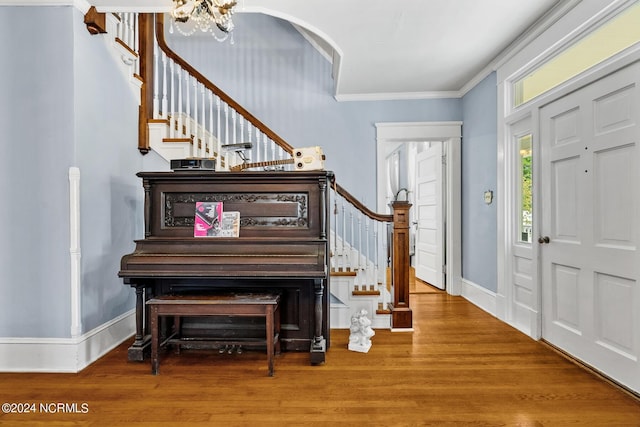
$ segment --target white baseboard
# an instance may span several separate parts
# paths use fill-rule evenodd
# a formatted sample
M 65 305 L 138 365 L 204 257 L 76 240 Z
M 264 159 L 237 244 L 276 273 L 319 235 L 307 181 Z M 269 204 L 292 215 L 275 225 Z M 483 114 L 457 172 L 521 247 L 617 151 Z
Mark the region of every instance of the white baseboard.
M 77 373 L 123 342 L 135 333 L 135 310 L 132 310 L 76 338 L 0 338 L 0 372 L 40 372 L 63 373 Z
M 496 309 L 497 305 L 496 298 L 496 293 L 493 292 L 470 281 L 463 278 L 461 281 L 462 283 L 462 289 L 461 296 L 480 308 L 492 315 L 496 318 Z

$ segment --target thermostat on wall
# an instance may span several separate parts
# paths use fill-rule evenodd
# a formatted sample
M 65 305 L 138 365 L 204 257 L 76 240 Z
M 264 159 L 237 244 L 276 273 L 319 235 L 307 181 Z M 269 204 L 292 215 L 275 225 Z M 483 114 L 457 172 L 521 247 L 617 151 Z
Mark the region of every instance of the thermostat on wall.
M 493 191 L 489 190 L 488 190 L 484 192 L 484 202 L 487 204 L 491 204 L 493 199 Z

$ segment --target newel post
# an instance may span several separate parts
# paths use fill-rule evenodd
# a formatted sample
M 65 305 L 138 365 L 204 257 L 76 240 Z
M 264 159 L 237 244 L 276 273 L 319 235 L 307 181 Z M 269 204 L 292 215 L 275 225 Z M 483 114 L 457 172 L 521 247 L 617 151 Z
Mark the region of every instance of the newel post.
M 409 230 L 409 210 L 412 205 L 406 201 L 394 201 L 391 205 L 393 212 L 393 230 L 392 253 L 392 280 L 394 291 L 394 297 L 393 306 L 391 312 L 391 325 L 392 329 L 405 329 L 412 328 L 412 311 L 409 305 L 409 243 L 410 239 Z

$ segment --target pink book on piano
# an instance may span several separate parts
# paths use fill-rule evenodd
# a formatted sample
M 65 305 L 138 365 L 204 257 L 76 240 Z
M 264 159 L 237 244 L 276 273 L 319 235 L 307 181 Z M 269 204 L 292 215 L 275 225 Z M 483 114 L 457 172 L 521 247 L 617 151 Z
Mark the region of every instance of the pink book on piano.
M 223 202 L 196 202 L 194 226 L 194 237 L 216 237 L 220 236 L 223 213 Z

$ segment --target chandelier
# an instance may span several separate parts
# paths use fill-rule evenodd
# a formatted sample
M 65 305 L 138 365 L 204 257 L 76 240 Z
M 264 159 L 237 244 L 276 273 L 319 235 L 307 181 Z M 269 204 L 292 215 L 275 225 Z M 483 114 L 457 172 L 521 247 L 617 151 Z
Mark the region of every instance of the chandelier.
M 174 8 L 171 14 L 173 18 L 169 32 L 172 32 L 174 24 L 179 32 L 184 35 L 190 35 L 194 33 L 198 30 L 202 32 L 211 32 L 217 40 L 222 41 L 226 39 L 232 32 L 234 28 L 232 17 L 237 1 L 233 0 L 229 1 L 219 0 L 173 0 L 174 4 Z M 219 39 L 216 35 L 216 29 L 223 33 L 223 37 Z

